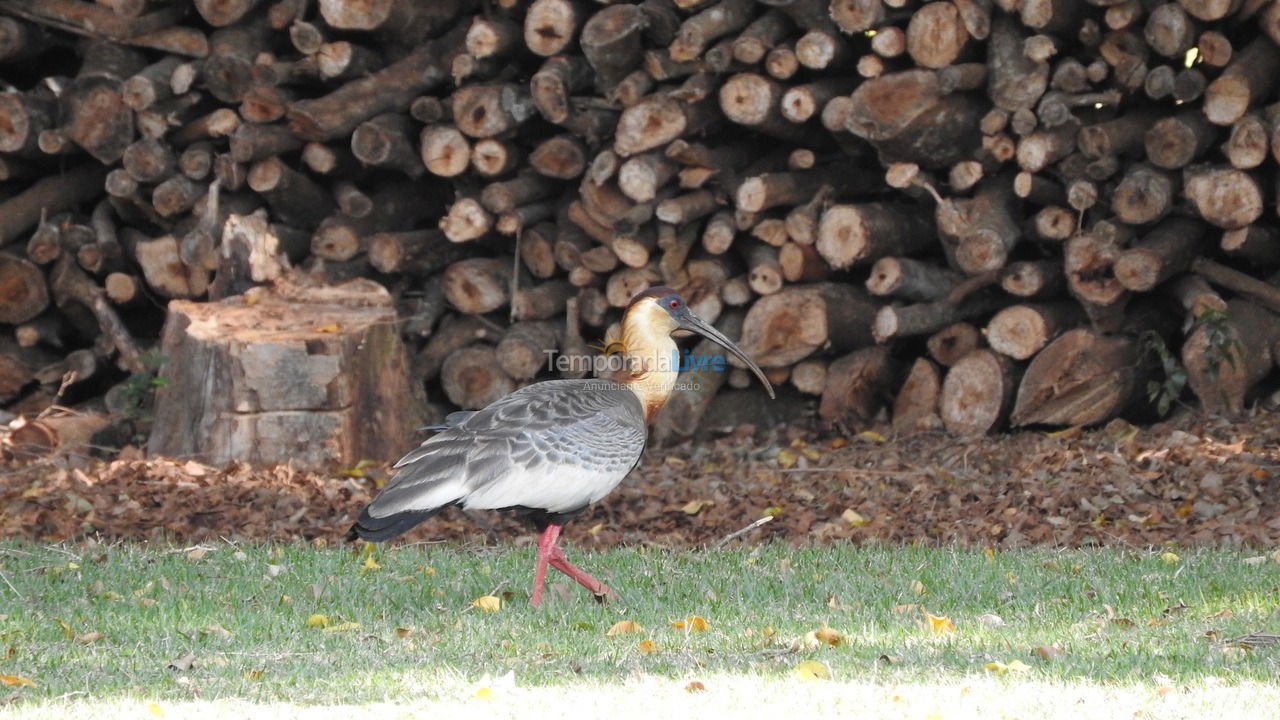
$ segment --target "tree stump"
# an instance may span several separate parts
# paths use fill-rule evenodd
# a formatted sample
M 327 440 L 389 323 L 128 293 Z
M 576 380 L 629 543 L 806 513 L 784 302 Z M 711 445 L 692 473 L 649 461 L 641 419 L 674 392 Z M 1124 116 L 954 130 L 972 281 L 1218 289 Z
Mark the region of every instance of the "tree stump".
M 406 351 L 397 333 L 396 312 L 389 293 L 372 281 L 362 279 L 334 287 L 261 287 L 216 303 L 172 301 L 162 337 L 160 376 L 167 381 L 157 390 L 154 428 L 147 447 L 150 454 L 194 458 L 216 465 L 234 460 L 265 464 L 291 462 L 301 467 L 351 466 L 363 459 L 392 460 L 410 447 L 413 430 L 421 420 L 422 399 L 410 386 Z

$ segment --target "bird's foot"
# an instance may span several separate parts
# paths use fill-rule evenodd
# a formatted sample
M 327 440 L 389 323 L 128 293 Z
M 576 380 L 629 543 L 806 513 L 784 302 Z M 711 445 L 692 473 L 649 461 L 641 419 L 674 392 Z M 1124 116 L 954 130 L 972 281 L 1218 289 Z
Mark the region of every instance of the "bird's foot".
M 602 585 L 598 589 L 592 590 L 593 596 L 598 604 L 604 604 L 610 602 L 616 602 L 622 599 L 614 590 L 606 586 Z

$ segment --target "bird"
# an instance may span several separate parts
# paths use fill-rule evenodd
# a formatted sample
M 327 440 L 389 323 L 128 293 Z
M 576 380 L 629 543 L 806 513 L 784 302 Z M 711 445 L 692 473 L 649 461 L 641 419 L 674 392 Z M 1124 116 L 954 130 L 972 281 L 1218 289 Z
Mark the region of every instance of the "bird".
M 548 566 L 557 569 L 591 592 L 599 602 L 618 596 L 611 588 L 569 562 L 557 541 L 565 523 L 613 491 L 638 464 L 647 441 L 648 427 L 670 396 L 677 382 L 680 359 L 673 333 L 683 330 L 697 333 L 724 347 L 755 373 L 773 399 L 774 392 L 764 373 L 739 347 L 695 313 L 675 290 L 656 286 L 634 295 L 623 314 L 620 370 L 609 377 L 549 380 L 527 385 L 479 410 L 450 413 L 435 434 L 395 463 L 393 476 L 359 515 L 346 537 L 379 543 L 394 538 L 452 505 L 465 509 L 514 510 L 533 523 L 539 533 L 530 605 L 540 605 Z

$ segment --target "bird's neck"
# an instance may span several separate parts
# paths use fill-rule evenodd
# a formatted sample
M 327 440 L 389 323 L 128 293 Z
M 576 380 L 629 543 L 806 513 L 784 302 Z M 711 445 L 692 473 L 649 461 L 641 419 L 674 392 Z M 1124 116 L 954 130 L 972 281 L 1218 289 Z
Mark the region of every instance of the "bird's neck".
M 679 358 L 678 349 L 665 322 L 655 322 L 642 317 L 637 313 L 629 313 L 624 319 L 622 328 L 625 364 L 618 380 L 634 392 L 644 408 L 647 422 L 651 422 L 669 398 L 677 382 L 679 371 Z

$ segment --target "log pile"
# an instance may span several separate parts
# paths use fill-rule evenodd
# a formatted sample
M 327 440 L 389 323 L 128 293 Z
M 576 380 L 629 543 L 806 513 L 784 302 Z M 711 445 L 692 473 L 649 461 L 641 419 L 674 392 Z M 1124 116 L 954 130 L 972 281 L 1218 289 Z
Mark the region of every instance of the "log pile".
M 34 414 L 54 403 L 118 406 L 139 375 L 156 372 L 154 350 L 169 300 L 218 300 L 255 282 L 224 230 L 229 219 L 258 215 L 278 241 L 282 260 L 317 285 L 371 277 L 392 292 L 411 353 L 411 374 L 439 409 L 478 407 L 521 384 L 577 369 L 548 369 L 548 353 L 574 358 L 605 337 L 634 293 L 660 283 L 679 289 L 699 314 L 730 329 L 777 382 L 816 398 L 823 419 L 849 427 L 890 411 L 899 431 L 940 425 L 967 434 L 1025 425 L 1079 425 L 1142 411 L 1152 382 L 1177 395 L 1150 347 L 1185 365 L 1189 386 L 1205 408 L 1237 413 L 1258 392 L 1280 356 L 1280 236 L 1274 192 L 1280 149 L 1280 4 L 1263 0 L 648 0 L 608 4 L 577 0 L 217 0 L 0 0 L 0 324 L 0 404 L 11 414 Z M 748 386 L 740 369 L 690 391 L 658 423 L 660 438 L 689 435 L 720 389 Z

